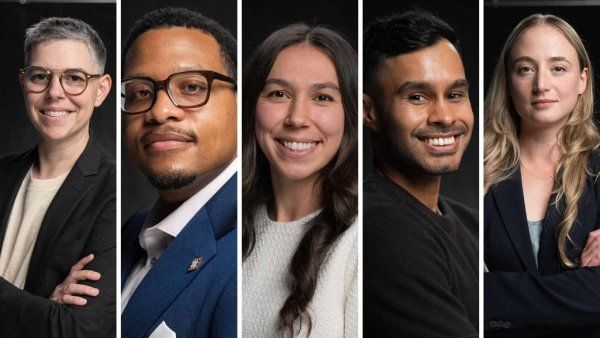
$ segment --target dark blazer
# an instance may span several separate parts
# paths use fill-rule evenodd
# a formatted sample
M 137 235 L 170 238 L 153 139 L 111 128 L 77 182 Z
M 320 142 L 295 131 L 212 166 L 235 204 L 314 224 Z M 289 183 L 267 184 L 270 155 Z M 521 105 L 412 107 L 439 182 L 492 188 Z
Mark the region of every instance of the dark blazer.
M 237 289 L 237 236 L 236 232 L 237 210 L 237 175 L 234 175 L 195 215 L 162 254 L 136 289 L 121 315 L 122 338 L 147 337 L 163 322 L 179 337 L 236 337 Z M 140 246 L 138 237 L 148 212 L 144 211 L 133 215 L 125 224 L 122 230 L 122 265 L 121 276 L 122 288 L 135 264 L 147 254 Z M 200 258 L 200 264 L 197 270 L 189 271 L 190 265 L 195 258 Z
M 484 260 L 491 273 L 484 273 L 484 323 L 487 336 L 518 337 L 542 336 L 547 337 L 600 337 L 600 267 L 570 270 L 561 265 L 557 245 L 557 231 L 564 205 L 553 205 L 554 194 L 551 198 L 544 221 L 538 256 L 538 266 L 536 266 L 527 223 L 520 171 L 517 171 L 511 178 L 491 188 L 484 198 Z M 588 177 L 579 202 L 577 222 L 569 232 L 573 242 L 568 245 L 568 255 L 572 261 L 578 262 L 590 232 L 600 227 L 600 180 Z M 600 172 L 600 152 L 593 152 L 588 163 L 593 174 Z
M 0 278 L 0 337 L 115 337 L 116 328 L 116 282 L 115 275 L 116 259 L 115 255 L 116 245 L 115 186 L 116 180 L 114 163 L 92 136 L 89 142 L 52 201 L 44 217 L 34 248 L 24 290 L 19 289 L 4 279 Z M 0 240 L 4 237 L 14 201 L 24 177 L 38 156 L 37 147 L 24 153 L 9 155 L 0 160 Z M 70 268 L 79 260 L 92 253 L 96 256 L 85 268 L 99 272 L 102 278 L 96 282 L 90 281 L 81 283 L 99 288 L 100 292 L 97 297 L 86 297 L 88 302 L 84 307 L 59 304 L 49 300 L 50 295 L 69 273 Z

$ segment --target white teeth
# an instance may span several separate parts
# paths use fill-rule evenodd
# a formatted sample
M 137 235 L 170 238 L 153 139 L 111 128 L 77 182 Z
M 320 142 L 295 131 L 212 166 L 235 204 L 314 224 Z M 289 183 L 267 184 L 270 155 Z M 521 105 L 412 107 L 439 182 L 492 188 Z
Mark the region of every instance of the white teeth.
M 316 142 L 296 142 L 284 141 L 282 142 L 285 147 L 294 151 L 298 151 L 298 152 L 307 150 L 316 146 Z
M 46 110 L 42 112 L 44 113 L 44 114 L 51 117 L 58 117 L 67 115 L 69 113 L 66 111 L 50 111 Z
M 430 138 L 426 138 L 425 141 L 426 142 L 431 145 L 438 146 L 450 145 L 454 143 L 455 141 L 455 136 L 452 136 L 448 137 L 444 137 Z

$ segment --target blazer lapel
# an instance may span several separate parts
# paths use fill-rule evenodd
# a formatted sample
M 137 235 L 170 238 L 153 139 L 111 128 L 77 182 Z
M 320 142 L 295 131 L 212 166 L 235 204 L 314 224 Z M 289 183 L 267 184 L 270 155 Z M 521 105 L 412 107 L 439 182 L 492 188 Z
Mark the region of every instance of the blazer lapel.
M 142 228 L 148 213 L 147 211 L 136 213 L 123 229 L 121 249 L 122 249 L 121 258 L 121 288 L 124 288 L 125 283 L 131 271 L 137 262 L 140 261 L 145 254 L 145 252 L 139 243 L 139 234 Z
M 25 176 L 35 160 L 37 156 L 37 148 L 34 148 L 20 156 L 18 160 L 12 163 L 6 174 L 0 179 L 0 187 L 4 187 L 0 191 L 0 252 L 1 250 L 9 219 L 15 199 Z
M 47 257 L 48 250 L 54 246 L 54 243 L 59 236 L 73 212 L 85 195 L 91 188 L 93 184 L 93 175 L 97 174 L 98 169 L 101 157 L 101 149 L 91 135 L 86 147 L 55 196 L 50 204 L 42 222 L 35 244 L 30 263 L 25 286 L 25 290 L 34 290 L 40 274 L 45 265 Z
M 236 178 L 235 174 L 191 220 L 163 253 L 136 289 L 122 315 L 122 322 L 128 323 L 122 327 L 122 333 L 124 337 L 138 337 L 145 336 L 160 317 L 187 286 L 202 270 L 216 254 L 216 239 L 220 237 L 225 229 L 235 229 L 236 203 L 236 195 L 231 193 L 236 191 Z M 190 267 L 197 257 L 201 261 L 193 271 Z
M 502 183 L 491 188 L 491 192 L 498 210 L 504 226 L 518 255 L 526 269 L 530 271 L 537 271 L 536 265 L 530 238 L 525 210 L 524 199 L 520 172 L 517 170 L 515 175 Z
M 159 317 L 182 291 L 214 256 L 216 252 L 216 243 L 205 208 L 202 208 L 178 235 L 164 252 L 136 289 L 122 315 L 122 321 L 128 323 L 123 328 L 123 336 L 134 337 L 145 335 Z M 196 257 L 200 257 L 202 261 L 197 270 L 189 272 L 188 268 Z

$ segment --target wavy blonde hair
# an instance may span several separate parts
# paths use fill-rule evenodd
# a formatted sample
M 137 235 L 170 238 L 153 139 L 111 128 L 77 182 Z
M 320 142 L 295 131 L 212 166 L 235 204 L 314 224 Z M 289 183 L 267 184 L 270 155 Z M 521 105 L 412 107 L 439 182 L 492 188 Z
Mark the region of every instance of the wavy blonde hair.
M 578 265 L 567 256 L 567 243 L 572 242 L 569 233 L 576 221 L 578 212 L 578 202 L 584 187 L 586 178 L 597 174 L 589 172 L 587 164 L 590 154 L 600 143 L 600 137 L 593 121 L 593 72 L 589 57 L 582 41 L 572 26 L 562 19 L 552 15 L 534 14 L 521 21 L 513 30 L 505 43 L 493 74 L 485 101 L 484 138 L 484 189 L 486 193 L 494 185 L 506 180 L 519 168 L 520 154 L 518 137 L 519 119 L 508 93 L 508 74 L 507 63 L 510 52 L 515 43 L 526 30 L 539 25 L 547 25 L 556 29 L 564 35 L 577 52 L 581 72 L 587 67 L 588 72 L 586 88 L 579 98 L 566 124 L 558 134 L 558 148 L 560 156 L 554 180 L 556 197 L 553 204 L 557 207 L 564 198 L 565 207 L 558 230 L 558 246 L 560 258 L 563 265 L 569 268 L 574 268 Z

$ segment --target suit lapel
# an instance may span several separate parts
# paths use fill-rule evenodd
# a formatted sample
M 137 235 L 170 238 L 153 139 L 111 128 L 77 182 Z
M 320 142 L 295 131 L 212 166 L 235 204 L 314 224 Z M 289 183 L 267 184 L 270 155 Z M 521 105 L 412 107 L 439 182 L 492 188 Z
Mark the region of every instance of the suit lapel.
M 537 271 L 536 265 L 530 238 L 525 210 L 524 199 L 520 172 L 517 170 L 515 175 L 490 189 L 504 226 L 522 263 L 528 271 Z
M 132 337 L 145 336 L 160 317 L 187 286 L 202 270 L 216 254 L 216 239 L 220 237 L 225 229 L 235 229 L 236 203 L 236 195 L 230 192 L 236 191 L 236 176 L 234 175 L 189 222 L 164 252 L 136 289 L 122 315 L 122 321 L 128 324 L 123 326 L 123 336 Z M 201 262 L 196 270 L 188 271 L 195 258 L 200 258 Z
M 140 247 L 138 235 L 143 227 L 144 221 L 149 212 L 145 211 L 136 214 L 129 220 L 123 230 L 122 242 L 121 246 L 122 250 L 121 258 L 121 288 L 123 289 L 126 281 L 133 268 L 138 261 L 140 261 L 145 254 L 145 251 Z
M 42 222 L 33 251 L 25 285 L 25 290 L 33 291 L 39 279 L 39 275 L 45 266 L 48 255 L 49 249 L 53 247 L 54 243 L 61 234 L 69 219 L 81 200 L 92 187 L 94 182 L 94 176 L 97 174 L 102 155 L 102 151 L 92 134 L 83 152 L 78 159 L 50 204 Z
M 12 163 L 10 168 L 6 170 L 6 174 L 0 179 L 0 187 L 4 187 L 0 191 L 0 250 L 1 251 L 5 234 L 14 202 L 24 178 L 31 167 L 37 156 L 37 148 L 34 148 L 23 155 L 19 157 L 19 159 Z

